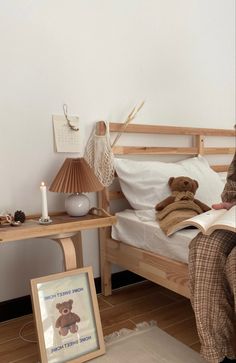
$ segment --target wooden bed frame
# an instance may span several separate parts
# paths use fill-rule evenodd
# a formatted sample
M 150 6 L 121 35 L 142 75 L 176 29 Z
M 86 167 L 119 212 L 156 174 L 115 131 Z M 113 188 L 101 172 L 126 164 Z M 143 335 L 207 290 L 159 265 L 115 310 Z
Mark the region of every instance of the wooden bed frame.
M 186 297 L 189 297 L 188 279 L 188 265 L 154 253 L 137 248 L 111 238 L 110 233 L 110 228 L 100 228 L 100 257 L 101 269 L 102 291 L 103 295 L 109 295 L 112 293 L 111 280 L 111 268 L 112 264 L 118 265 L 143 277 Z M 113 153 L 121 155 L 183 155 L 185 159 L 186 156 L 207 155 L 234 154 L 235 147 L 206 147 L 205 142 L 207 137 L 224 137 L 226 146 L 230 138 L 235 138 L 235 130 L 168 126 L 151 125 L 129 124 L 124 130 L 124 124 L 118 123 L 109 123 L 110 133 L 117 133 L 121 132 L 138 134 L 175 135 L 176 138 L 180 136 L 187 135 L 191 140 L 192 145 L 187 147 L 176 147 L 116 146 L 113 147 Z M 118 190 L 111 186 L 99 193 L 99 206 L 112 214 L 111 206 L 111 202 L 124 197 L 120 189 Z M 227 171 L 228 165 L 210 165 L 217 172 L 222 172 Z M 104 131 L 104 122 L 97 122 L 97 133 L 101 135 Z

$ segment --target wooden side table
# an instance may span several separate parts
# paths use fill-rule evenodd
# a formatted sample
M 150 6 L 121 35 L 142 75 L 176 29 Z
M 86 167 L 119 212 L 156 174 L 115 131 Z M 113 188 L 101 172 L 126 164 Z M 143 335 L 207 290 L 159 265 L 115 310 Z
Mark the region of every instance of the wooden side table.
M 63 251 L 65 270 L 71 270 L 79 267 L 83 267 L 83 260 L 81 232 L 83 230 L 106 227 L 110 226 L 116 222 L 116 217 L 110 215 L 104 211 L 93 207 L 88 215 L 81 217 L 71 217 L 66 214 L 57 215 L 52 217 L 52 223 L 47 225 L 40 225 L 37 218 L 29 218 L 23 224 L 18 227 L 3 225 L 0 226 L 0 244 L 16 241 L 34 238 L 40 238 L 44 237 L 55 241 L 59 243 Z

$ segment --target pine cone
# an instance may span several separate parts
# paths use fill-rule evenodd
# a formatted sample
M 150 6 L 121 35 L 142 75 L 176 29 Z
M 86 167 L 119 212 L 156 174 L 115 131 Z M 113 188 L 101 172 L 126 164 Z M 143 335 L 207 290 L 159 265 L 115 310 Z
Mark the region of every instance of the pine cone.
M 20 221 L 22 223 L 24 223 L 25 219 L 26 219 L 25 214 L 23 211 L 19 210 L 17 210 L 14 214 L 14 220 L 15 222 Z

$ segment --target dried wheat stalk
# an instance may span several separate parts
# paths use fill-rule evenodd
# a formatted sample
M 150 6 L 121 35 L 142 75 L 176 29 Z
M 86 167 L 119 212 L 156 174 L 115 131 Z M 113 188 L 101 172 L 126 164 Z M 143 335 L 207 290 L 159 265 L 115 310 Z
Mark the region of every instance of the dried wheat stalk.
M 122 134 L 125 130 L 130 122 L 134 119 L 137 114 L 141 109 L 143 106 L 145 102 L 144 100 L 136 110 L 136 105 L 127 117 L 128 118 L 124 121 L 123 126 L 121 130 L 117 135 L 112 144 L 111 147 L 114 147 L 117 142 Z

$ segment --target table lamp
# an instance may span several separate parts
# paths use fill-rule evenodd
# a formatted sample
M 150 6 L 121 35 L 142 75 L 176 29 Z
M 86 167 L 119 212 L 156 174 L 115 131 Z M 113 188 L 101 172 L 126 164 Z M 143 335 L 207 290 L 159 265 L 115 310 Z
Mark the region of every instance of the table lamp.
M 71 216 L 82 216 L 87 214 L 90 208 L 90 203 L 88 197 L 81 193 L 95 192 L 103 189 L 103 186 L 97 178 L 92 170 L 84 158 L 67 158 L 64 162 L 55 178 L 50 186 L 49 190 L 53 192 L 66 193 L 73 193 L 65 199 L 65 209 L 67 213 Z

